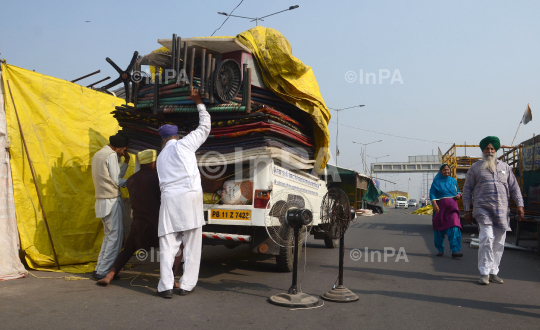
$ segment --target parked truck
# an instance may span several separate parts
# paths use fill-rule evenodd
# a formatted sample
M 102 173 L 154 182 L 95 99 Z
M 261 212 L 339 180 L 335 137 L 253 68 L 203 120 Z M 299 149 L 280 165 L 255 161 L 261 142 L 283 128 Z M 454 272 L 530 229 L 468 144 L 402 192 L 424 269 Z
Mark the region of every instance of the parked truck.
M 312 233 L 318 232 L 318 226 L 320 222 L 320 214 L 321 201 L 327 191 L 326 182 L 302 170 L 289 167 L 270 157 L 259 157 L 248 164 L 232 164 L 240 168 L 248 166 L 250 174 L 235 182 L 243 182 L 248 181 L 252 182 L 252 199 L 243 205 L 237 205 L 213 203 L 204 205 L 206 224 L 203 228 L 203 244 L 210 245 L 223 245 L 230 249 L 247 244 L 252 252 L 276 256 L 276 264 L 281 271 L 292 271 L 293 249 L 280 246 L 269 237 L 265 224 L 265 215 L 271 206 L 273 198 L 283 190 L 287 190 L 291 194 L 298 192 L 297 196 L 302 199 L 306 199 L 306 207 L 311 209 L 313 216 Z

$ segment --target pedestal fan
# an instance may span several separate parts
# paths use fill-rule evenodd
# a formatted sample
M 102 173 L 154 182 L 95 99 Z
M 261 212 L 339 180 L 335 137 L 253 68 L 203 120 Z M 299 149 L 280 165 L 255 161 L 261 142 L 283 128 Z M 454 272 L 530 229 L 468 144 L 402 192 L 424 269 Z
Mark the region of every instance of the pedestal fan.
M 321 224 L 319 225 L 331 239 L 340 239 L 339 254 L 339 272 L 338 285 L 333 287 L 331 290 L 322 295 L 322 299 L 339 302 L 348 302 L 357 301 L 359 297 L 343 285 L 344 242 L 344 236 L 350 222 L 357 216 L 354 208 L 350 206 L 349 200 L 345 192 L 338 188 L 331 188 L 324 197 L 321 206 Z
M 283 248 L 288 249 L 294 248 L 293 275 L 292 284 L 287 293 L 281 293 L 270 297 L 270 302 L 276 305 L 290 307 L 312 307 L 317 305 L 318 299 L 299 291 L 297 285 L 297 279 L 298 257 L 300 244 L 307 238 L 313 219 L 312 209 L 308 199 L 300 192 L 290 189 L 285 189 L 272 194 L 265 213 L 265 224 L 269 237 L 278 245 Z

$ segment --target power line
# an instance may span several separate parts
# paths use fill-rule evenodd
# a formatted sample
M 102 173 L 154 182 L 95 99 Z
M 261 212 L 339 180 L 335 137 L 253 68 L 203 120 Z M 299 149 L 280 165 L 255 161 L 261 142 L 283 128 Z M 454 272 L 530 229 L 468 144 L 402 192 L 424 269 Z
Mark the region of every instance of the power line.
M 336 111 L 340 111 L 353 108 L 359 107 L 363 107 L 366 105 L 355 105 L 357 106 L 353 106 L 346 108 L 340 109 L 328 108 L 328 109 Z
M 390 134 L 388 133 L 383 133 L 371 130 L 355 127 L 343 124 L 339 124 L 340 126 L 344 126 L 350 128 L 373 133 L 383 135 L 389 136 L 406 139 L 411 140 L 415 140 L 419 141 L 436 143 L 449 144 L 453 144 L 453 143 L 437 141 L 420 139 Z M 330 121 L 330 123 L 336 124 L 336 122 Z
M 221 28 L 229 18 L 231 16 L 227 16 L 227 17 L 221 25 L 221 26 L 214 31 L 211 36 L 213 36 L 220 28 L 221 30 Z M 243 0 L 240 1 L 240 2 L 233 10 L 229 15 L 231 14 L 242 4 Z

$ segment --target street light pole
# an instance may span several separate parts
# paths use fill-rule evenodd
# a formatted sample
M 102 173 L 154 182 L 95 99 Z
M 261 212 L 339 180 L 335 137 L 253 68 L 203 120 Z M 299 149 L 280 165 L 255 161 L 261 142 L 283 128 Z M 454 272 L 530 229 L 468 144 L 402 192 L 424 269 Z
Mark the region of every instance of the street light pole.
M 337 121 L 336 138 L 336 167 L 338 166 L 338 162 L 339 150 L 338 146 L 339 128 L 339 113 L 340 111 L 338 109 L 337 114 Z
M 354 106 L 346 108 L 340 109 L 338 109 L 328 108 L 337 112 L 337 121 L 336 140 L 336 166 L 338 165 L 338 161 L 339 149 L 338 145 L 339 127 L 339 112 L 345 110 L 352 108 L 359 107 L 364 107 L 364 105 L 357 105 L 359 106 Z
M 390 156 L 388 155 L 377 157 L 375 157 L 368 155 L 367 156 L 375 159 L 375 163 L 377 163 L 379 158 L 382 158 Z
M 249 19 L 250 19 L 252 23 L 254 21 L 256 22 L 256 26 L 258 26 L 258 22 L 259 20 L 264 21 L 263 18 L 264 18 L 275 15 L 280 13 L 298 8 L 299 8 L 299 5 L 294 5 L 296 6 L 291 6 L 287 9 L 268 15 L 261 17 L 254 17 L 256 18 L 251 17 L 247 17 L 235 15 L 228 14 L 223 12 L 218 12 L 218 14 L 226 16 L 233 17 Z
M 366 154 L 367 150 L 366 146 L 370 144 L 381 142 L 383 141 L 381 140 L 377 140 L 379 141 L 375 141 L 368 143 L 361 143 L 353 141 L 351 142 L 358 144 L 360 144 L 364 146 L 364 155 L 368 155 Z M 365 166 L 365 163 L 364 164 Z
M 368 155 L 367 156 L 375 159 L 377 163 L 378 161 L 379 160 L 377 159 L 382 158 L 390 156 L 388 155 L 377 157 L 375 157 Z
M 370 144 L 381 142 L 383 141 L 381 140 L 377 140 L 379 141 L 375 141 L 368 143 L 361 143 L 353 141 L 351 142 L 358 144 L 364 145 L 364 147 Z

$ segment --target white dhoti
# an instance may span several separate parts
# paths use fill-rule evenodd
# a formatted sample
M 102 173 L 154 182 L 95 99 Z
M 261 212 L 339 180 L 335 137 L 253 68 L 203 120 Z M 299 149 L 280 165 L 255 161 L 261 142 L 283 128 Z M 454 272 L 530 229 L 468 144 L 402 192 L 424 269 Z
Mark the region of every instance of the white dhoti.
M 119 253 L 120 253 L 123 241 L 123 215 L 124 209 L 122 197 L 118 197 L 112 206 L 110 213 L 104 217 L 102 219 L 105 234 L 95 270 L 97 275 L 104 276 L 108 273 Z
M 175 258 L 178 254 L 181 244 L 184 244 L 183 257 L 184 262 L 183 269 L 183 275 L 179 282 L 181 289 L 191 291 L 196 286 L 198 278 L 200 264 L 202 245 L 202 226 L 194 229 L 178 232 L 170 233 L 159 237 L 160 249 L 160 271 L 161 277 L 158 286 L 158 291 L 160 292 L 173 289 L 174 283 L 174 275 L 172 270 Z
M 479 236 L 478 266 L 481 275 L 491 275 L 489 274 L 498 275 L 500 262 L 503 254 L 506 235 L 506 231 L 501 230 L 495 226 L 479 224 L 480 231 Z

